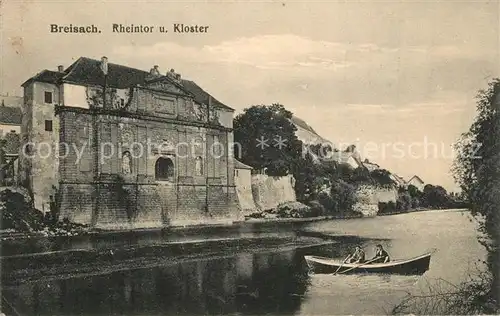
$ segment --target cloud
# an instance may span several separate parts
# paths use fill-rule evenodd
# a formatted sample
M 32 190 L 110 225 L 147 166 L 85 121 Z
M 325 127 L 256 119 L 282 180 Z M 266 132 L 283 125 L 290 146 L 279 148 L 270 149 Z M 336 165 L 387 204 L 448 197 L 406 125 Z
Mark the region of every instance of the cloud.
M 465 107 L 468 103 L 463 99 L 458 98 L 454 99 L 429 100 L 428 102 L 418 102 L 398 105 L 388 104 L 348 104 L 344 107 L 338 107 L 341 111 L 369 115 L 374 115 L 387 116 L 387 115 L 403 117 L 415 115 L 428 115 L 437 116 L 450 114 L 464 111 Z
M 294 67 L 314 68 L 326 70 L 333 70 L 350 66 L 345 60 L 346 45 L 325 41 L 315 41 L 301 36 L 286 35 L 266 35 L 250 37 L 244 37 L 228 41 L 224 41 L 215 45 L 205 45 L 200 48 L 192 46 L 185 46 L 172 42 L 162 42 L 149 46 L 138 47 L 134 46 L 121 46 L 114 49 L 114 54 L 122 56 L 140 56 L 146 58 L 168 57 L 188 62 L 236 65 L 245 65 L 263 69 L 286 69 Z

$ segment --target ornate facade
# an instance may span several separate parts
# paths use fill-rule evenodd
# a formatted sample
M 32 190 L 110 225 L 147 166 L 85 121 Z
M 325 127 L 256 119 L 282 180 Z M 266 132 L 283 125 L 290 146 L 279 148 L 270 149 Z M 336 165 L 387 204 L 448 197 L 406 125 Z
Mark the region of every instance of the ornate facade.
M 122 228 L 137 227 L 158 227 L 168 225 L 205 223 L 236 220 L 240 217 L 234 183 L 234 165 L 232 157 L 232 120 L 234 111 L 211 96 L 192 81 L 184 80 L 173 69 L 163 76 L 156 65 L 148 72 L 108 63 L 104 57 L 102 61 L 81 58 L 65 70 L 61 67 L 58 72 L 43 71 L 24 83 L 25 96 L 24 115 L 22 127 L 23 142 L 29 154 L 23 156 L 21 180 L 33 191 L 38 208 L 46 210 L 48 201 L 56 200 L 61 217 L 96 227 Z M 49 157 L 43 159 L 41 143 L 50 143 L 45 147 L 54 149 Z M 41 122 L 51 121 L 50 131 Z M 52 102 L 48 103 L 47 93 L 52 93 Z

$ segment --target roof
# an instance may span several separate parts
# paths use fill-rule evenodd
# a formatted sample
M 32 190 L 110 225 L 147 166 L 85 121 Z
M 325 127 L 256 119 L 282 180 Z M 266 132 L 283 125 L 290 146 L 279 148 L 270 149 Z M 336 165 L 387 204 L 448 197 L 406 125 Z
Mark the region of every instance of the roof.
M 101 61 L 92 59 L 85 57 L 81 57 L 63 72 L 65 72 L 63 79 L 62 77 L 63 82 L 68 82 L 89 85 L 104 85 L 104 75 L 100 67 Z M 146 78 L 149 74 L 148 72 L 124 66 L 118 64 L 108 63 L 107 85 L 120 89 L 128 88 L 145 82 Z
M 315 130 L 303 120 L 299 118 L 294 115 L 293 115 L 291 119 L 292 123 L 293 123 L 308 131 L 312 133 L 317 134 Z
M 401 177 L 395 174 L 391 173 L 391 176 L 393 180 L 397 182 L 397 183 L 401 185 L 405 185 L 406 183 L 406 181 Z
M 20 107 L 0 106 L 0 123 L 7 124 L 17 125 L 21 125 L 22 113 Z
M 104 85 L 104 75 L 100 67 L 101 61 L 85 57 L 81 57 L 62 72 L 57 72 L 45 70 L 26 81 L 23 86 L 32 81 L 38 81 L 54 83 L 61 82 L 66 82 L 84 85 Z M 112 63 L 108 63 L 108 74 L 106 84 L 118 89 L 123 89 L 145 83 L 150 74 L 149 72 L 130 67 Z M 184 89 L 193 95 L 195 101 L 200 104 L 208 104 L 210 97 L 213 105 L 220 108 L 224 108 L 233 111 L 235 110 L 217 100 L 193 81 L 182 79 L 180 83 Z M 160 78 L 168 78 L 166 75 Z
M 235 159 L 234 160 L 235 169 L 251 169 L 249 170 L 253 169 L 252 167 L 242 163 L 242 162 L 239 161 Z
M 185 89 L 186 89 L 194 95 L 194 98 L 197 103 L 204 104 L 209 104 L 209 100 L 211 96 L 211 100 L 212 104 L 213 105 L 220 108 L 224 108 L 233 111 L 235 110 L 225 105 L 216 99 L 205 91 L 198 85 L 194 82 L 190 80 L 186 80 L 182 79 L 182 83 Z
M 409 183 L 414 179 L 415 179 L 421 182 L 421 183 L 425 183 L 424 182 L 419 176 L 415 175 L 411 178 L 409 179 L 407 183 Z
M 290 120 L 298 129 L 302 129 L 308 132 L 313 135 L 315 139 L 314 143 L 319 144 L 321 144 L 330 143 L 330 142 L 321 136 L 309 125 L 303 120 L 294 115 L 293 115 L 291 119 Z M 305 139 L 300 139 L 300 137 L 299 136 L 300 141 L 307 142 Z
M 62 73 L 54 71 L 47 70 L 43 70 L 34 76 L 30 78 L 21 85 L 23 87 L 29 83 L 30 83 L 34 81 L 40 82 L 55 83 L 61 79 L 64 75 L 64 73 Z

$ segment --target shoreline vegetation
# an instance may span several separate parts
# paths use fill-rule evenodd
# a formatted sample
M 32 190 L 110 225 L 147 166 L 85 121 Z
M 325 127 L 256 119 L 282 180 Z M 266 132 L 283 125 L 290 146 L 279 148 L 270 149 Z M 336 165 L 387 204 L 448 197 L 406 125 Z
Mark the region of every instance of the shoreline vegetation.
M 478 239 L 487 252 L 487 259 L 480 263 L 486 267 L 486 270 L 471 271 L 466 280 L 459 284 L 451 284 L 445 281 L 448 286 L 443 288 L 439 282 L 427 285 L 427 293 L 408 293 L 407 297 L 392 309 L 392 314 L 441 314 L 458 315 L 481 314 L 500 314 L 500 250 L 499 246 L 500 238 L 500 195 L 498 194 L 500 186 L 500 98 L 500 79 L 496 78 L 489 82 L 487 89 L 479 91 L 476 97 L 476 116 L 468 131 L 462 134 L 455 146 L 457 154 L 452 169 L 453 174 L 463 193 L 463 197 L 471 212 L 478 222 L 480 235 Z

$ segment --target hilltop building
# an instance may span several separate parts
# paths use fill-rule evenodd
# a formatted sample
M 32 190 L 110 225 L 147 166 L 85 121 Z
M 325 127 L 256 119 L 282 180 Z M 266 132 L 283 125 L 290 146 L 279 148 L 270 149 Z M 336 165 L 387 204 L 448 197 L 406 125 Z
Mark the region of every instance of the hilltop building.
M 298 139 L 307 145 L 323 145 L 330 144 L 330 142 L 324 138 L 319 135 L 314 129 L 303 120 L 298 117 L 294 115 L 290 120 L 291 122 L 297 129 L 295 133 Z
M 363 162 L 363 166 L 369 171 L 371 172 L 375 170 L 380 169 L 380 166 L 378 164 L 371 162 L 367 159 L 366 158 Z
M 407 186 L 412 185 L 416 187 L 421 191 L 423 192 L 424 186 L 425 188 L 425 183 L 419 176 L 415 175 L 409 180 L 408 180 L 406 184 Z
M 100 60 L 81 57 L 67 68 L 59 66 L 57 71 L 43 70 L 23 83 L 25 101 L 22 110 L 23 115 L 21 127 L 22 143 L 27 149 L 20 162 L 20 181 L 34 193 L 35 207 L 46 212 L 52 200 L 60 211 L 60 218 L 66 217 L 72 221 L 98 227 L 157 227 L 169 224 L 183 224 L 233 220 L 239 217 L 234 181 L 234 162 L 232 156 L 233 133 L 232 128 L 234 110 L 214 98 L 193 81 L 183 79 L 173 70 L 161 75 L 158 66 L 153 66 L 149 72 L 111 63 L 104 57 Z
M 390 177 L 398 187 L 405 188 L 407 187 L 407 183 L 406 182 L 403 178 L 396 174 L 392 173 L 391 172 Z

